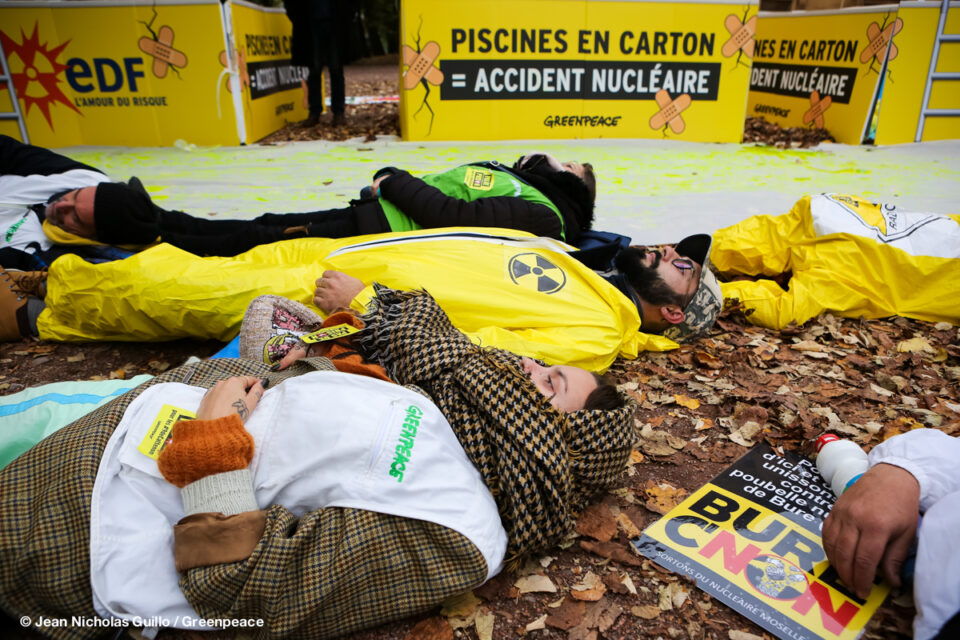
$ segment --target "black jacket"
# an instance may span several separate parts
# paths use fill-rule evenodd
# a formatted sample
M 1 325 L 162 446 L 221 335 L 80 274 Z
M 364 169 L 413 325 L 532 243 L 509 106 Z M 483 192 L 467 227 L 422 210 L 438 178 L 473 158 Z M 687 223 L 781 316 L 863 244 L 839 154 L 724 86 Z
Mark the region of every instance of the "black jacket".
M 500 227 L 520 230 L 577 244 L 582 231 L 589 230 L 592 225 L 593 205 L 581 180 L 570 172 L 557 172 L 546 169 L 528 171 L 513 169 L 494 163 L 478 163 L 495 169 L 508 172 L 535 188 L 554 203 L 563 218 L 562 224 L 555 212 L 544 205 L 513 196 L 498 196 L 465 201 L 447 195 L 438 189 L 402 170 L 393 170 L 393 175 L 380 182 L 380 195 L 395 205 L 404 213 L 424 228 L 457 226 Z

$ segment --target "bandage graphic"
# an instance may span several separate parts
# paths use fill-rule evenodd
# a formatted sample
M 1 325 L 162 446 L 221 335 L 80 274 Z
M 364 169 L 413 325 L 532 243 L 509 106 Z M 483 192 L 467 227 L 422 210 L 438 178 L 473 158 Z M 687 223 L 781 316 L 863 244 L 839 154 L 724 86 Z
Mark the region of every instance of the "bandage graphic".
M 173 48 L 174 32 L 172 28 L 165 25 L 159 29 L 156 40 L 146 37 L 140 38 L 138 45 L 140 50 L 154 58 L 153 67 L 153 73 L 158 78 L 164 78 L 167 73 L 169 66 L 184 68 L 187 63 L 187 56 L 183 52 Z
M 419 53 L 407 45 L 402 45 L 403 62 L 409 66 L 404 75 L 404 88 L 408 90 L 415 88 L 422 78 L 432 85 L 440 85 L 443 81 L 443 73 L 433 65 L 440 52 L 440 47 L 438 43 L 430 40 Z
M 821 99 L 817 91 L 813 91 L 810 96 L 810 101 L 811 105 L 810 109 L 806 111 L 803 117 L 804 124 L 809 124 L 813 122 L 817 128 L 824 128 L 824 122 L 823 113 L 829 108 L 832 103 L 832 98 L 828 95 Z
M 250 79 L 245 60 L 245 50 L 243 46 L 236 50 L 237 60 L 236 68 L 238 73 L 241 87 L 241 92 L 244 86 L 250 88 Z M 219 53 L 219 62 L 224 68 L 229 70 L 230 66 L 226 50 Z M 233 88 L 232 83 L 228 81 L 227 88 L 232 94 Z
M 685 128 L 685 122 L 680 114 L 691 105 L 692 100 L 689 94 L 683 94 L 672 101 L 669 94 L 666 90 L 660 89 L 655 96 L 655 100 L 661 109 L 649 120 L 650 127 L 655 130 L 661 129 L 664 125 L 669 124 L 670 128 L 675 134 L 679 134 L 683 132 Z
M 903 28 L 903 20 L 899 17 L 882 30 L 876 22 L 872 22 L 867 28 L 867 35 L 870 42 L 861 53 L 860 58 L 860 63 L 865 63 L 872 57 L 876 57 L 877 62 L 882 63 L 882 57 L 884 48 L 889 41 Z M 891 41 L 888 60 L 894 59 L 898 53 L 898 48 Z
M 726 30 L 732 35 L 723 45 L 721 50 L 723 57 L 730 57 L 740 49 L 747 57 L 752 58 L 755 44 L 754 38 L 758 19 L 756 15 L 743 22 L 735 14 L 731 14 L 726 17 L 724 22 Z

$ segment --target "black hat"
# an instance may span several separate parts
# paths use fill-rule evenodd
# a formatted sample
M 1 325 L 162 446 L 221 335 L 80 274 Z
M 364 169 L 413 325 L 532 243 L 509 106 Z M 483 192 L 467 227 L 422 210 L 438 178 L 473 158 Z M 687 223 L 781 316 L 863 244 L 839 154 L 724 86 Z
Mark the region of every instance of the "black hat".
M 106 244 L 133 245 L 151 244 L 156 241 L 159 235 L 159 223 L 157 210 L 139 179 L 134 177 L 127 183 L 104 182 L 97 185 L 94 203 L 94 220 L 97 240 Z
M 682 239 L 675 247 L 676 252 L 680 255 L 691 259 L 702 266 L 698 288 L 693 297 L 684 309 L 684 319 L 681 323 L 673 325 L 664 331 L 663 335 L 679 342 L 704 335 L 713 325 L 723 306 L 723 298 L 719 284 L 709 267 L 709 256 L 712 240 L 709 234 L 695 234 Z

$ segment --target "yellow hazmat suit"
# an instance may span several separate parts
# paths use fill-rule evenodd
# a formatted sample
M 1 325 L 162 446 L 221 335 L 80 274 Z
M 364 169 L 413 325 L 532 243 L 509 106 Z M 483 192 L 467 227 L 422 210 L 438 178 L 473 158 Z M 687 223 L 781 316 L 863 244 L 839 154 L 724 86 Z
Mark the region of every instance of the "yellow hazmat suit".
M 791 322 L 801 324 L 827 310 L 842 316 L 875 318 L 896 315 L 935 322 L 945 321 L 960 325 L 960 216 L 911 212 L 847 195 L 818 195 L 801 198 L 788 213 L 780 216 L 757 216 L 715 232 L 711 257 L 712 265 L 727 278 L 740 274 L 770 276 L 792 271 L 788 292 L 770 280 L 724 282 L 721 286 L 725 299 L 738 298 L 751 313 L 748 317 L 753 323 L 770 328 L 783 328 Z
M 555 364 L 572 364 L 599 371 L 608 367 L 616 357 L 635 358 L 639 350 L 663 350 L 677 347 L 671 339 L 640 333 L 640 320 L 636 306 L 613 286 L 564 252 L 574 248 L 562 243 L 506 229 L 447 228 L 339 239 L 304 238 L 261 246 L 233 258 L 201 258 L 162 243 L 124 260 L 94 265 L 70 254 L 57 259 L 49 268 L 47 307 L 37 320 L 41 339 L 71 341 L 96 340 L 154 341 L 190 337 L 229 340 L 237 333 L 248 302 L 263 294 L 277 294 L 311 305 L 315 281 L 325 269 L 339 270 L 359 278 L 369 286 L 353 303 L 360 310 L 370 297 L 370 284 L 375 281 L 394 288 L 425 288 L 439 301 L 455 325 L 483 346 L 495 346 Z

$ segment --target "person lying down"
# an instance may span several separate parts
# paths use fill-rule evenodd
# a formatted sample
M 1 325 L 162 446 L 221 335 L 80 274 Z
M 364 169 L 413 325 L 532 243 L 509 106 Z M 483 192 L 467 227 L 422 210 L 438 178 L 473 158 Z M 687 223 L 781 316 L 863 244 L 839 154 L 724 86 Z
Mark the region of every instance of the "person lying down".
M 276 373 L 261 360 L 276 332 L 276 319 L 291 316 L 280 300 L 260 299 L 244 322 L 240 353 L 261 359 L 217 360 L 185 365 L 156 378 L 50 436 L 0 471 L 0 607 L 8 616 L 116 618 L 158 626 L 197 628 L 197 620 L 237 621 L 255 635 L 314 638 L 345 634 L 423 611 L 494 576 L 504 565 L 549 548 L 566 536 L 589 497 L 611 485 L 625 467 L 633 440 L 633 405 L 616 390 L 571 367 L 546 367 L 503 351 L 473 346 L 426 292 L 401 292 L 377 287 L 374 304 L 362 320 L 345 311 L 326 320 L 361 328 L 355 335 L 329 342 L 325 357 L 307 357 Z M 50 627 L 37 630 L 53 638 L 97 636 L 103 629 Z

